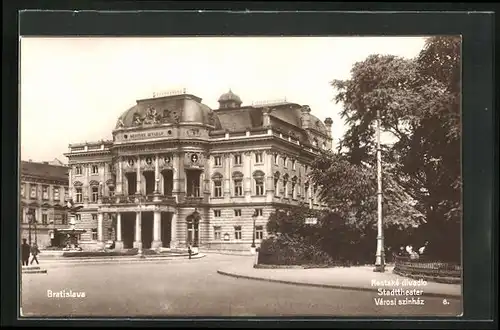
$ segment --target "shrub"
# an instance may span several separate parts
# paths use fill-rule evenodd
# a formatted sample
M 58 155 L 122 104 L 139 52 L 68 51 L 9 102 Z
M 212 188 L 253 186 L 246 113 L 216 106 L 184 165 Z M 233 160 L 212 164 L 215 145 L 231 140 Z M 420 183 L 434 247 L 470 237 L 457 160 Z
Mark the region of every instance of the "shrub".
M 333 265 L 334 261 L 330 256 L 320 249 L 303 239 L 295 237 L 290 237 L 283 235 L 278 236 L 278 237 L 265 239 L 261 244 L 260 250 L 257 263 L 269 265 L 325 265 L 323 264 Z

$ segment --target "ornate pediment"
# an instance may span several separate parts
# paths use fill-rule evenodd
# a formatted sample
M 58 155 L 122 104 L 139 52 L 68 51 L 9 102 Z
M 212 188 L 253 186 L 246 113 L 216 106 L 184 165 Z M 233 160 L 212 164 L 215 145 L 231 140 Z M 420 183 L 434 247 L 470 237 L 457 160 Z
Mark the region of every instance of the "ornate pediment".
M 150 106 L 149 105 L 142 117 L 138 112 L 134 113 L 133 118 L 133 122 L 134 126 L 154 125 L 159 124 L 162 122 L 162 116 L 157 112 L 156 108 Z

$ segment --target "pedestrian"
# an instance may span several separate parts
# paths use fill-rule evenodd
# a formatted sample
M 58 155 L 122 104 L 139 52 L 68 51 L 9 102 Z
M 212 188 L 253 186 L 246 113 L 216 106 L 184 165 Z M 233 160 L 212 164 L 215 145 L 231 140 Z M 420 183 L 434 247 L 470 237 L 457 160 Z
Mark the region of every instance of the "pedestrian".
M 25 266 L 25 265 L 28 266 L 28 263 L 30 254 L 30 250 L 31 248 L 29 244 L 25 242 L 27 241 L 24 237 L 23 242 L 23 243 L 21 246 L 21 253 L 22 265 Z
M 190 245 L 188 245 L 188 249 L 189 259 L 191 259 L 192 255 L 192 250 Z
M 40 252 L 40 251 L 36 243 L 35 243 L 31 249 L 32 259 L 30 263 L 30 265 L 33 264 L 33 261 L 36 261 L 37 264 L 39 264 L 39 262 L 37 258 L 37 256 Z
M 427 248 L 427 247 L 429 243 L 430 242 L 426 241 L 425 242 L 423 246 L 419 248 L 419 254 L 422 255 L 426 252 Z

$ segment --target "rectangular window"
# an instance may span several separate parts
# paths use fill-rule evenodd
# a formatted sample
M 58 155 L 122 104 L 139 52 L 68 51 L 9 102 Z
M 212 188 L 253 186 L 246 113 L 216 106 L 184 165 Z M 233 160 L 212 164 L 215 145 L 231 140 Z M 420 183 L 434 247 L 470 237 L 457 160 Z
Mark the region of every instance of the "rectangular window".
M 242 237 L 241 226 L 236 226 L 234 227 L 235 229 L 235 239 L 237 240 L 241 240 Z
M 240 217 L 241 215 L 241 209 L 236 209 L 235 208 L 234 213 L 236 217 Z
M 214 165 L 217 166 L 222 166 L 222 160 L 221 156 L 214 156 Z
M 217 240 L 221 240 L 222 236 L 221 235 L 221 226 L 214 226 L 214 239 Z
M 261 152 L 259 152 L 255 154 L 255 162 L 258 163 L 263 163 L 263 156 Z
M 53 190 L 53 199 L 55 200 L 59 200 L 60 198 L 60 192 L 59 187 L 54 187 Z
M 258 216 L 262 216 L 263 214 L 263 210 L 259 208 L 255 209 L 255 214 Z
M 69 192 L 68 188 L 65 187 L 64 190 L 64 196 L 65 200 L 68 200 L 69 196 Z
M 261 225 L 255 227 L 255 239 L 258 240 L 262 240 L 263 238 L 263 226 Z
M 292 160 L 291 162 L 292 166 L 292 170 L 296 170 L 296 160 Z
M 278 165 L 278 161 L 279 159 L 277 154 L 275 154 L 274 157 L 274 164 Z
M 287 157 L 283 157 L 283 165 L 286 169 L 287 165 Z
M 83 200 L 82 195 L 82 188 L 77 188 L 75 189 L 76 191 L 76 203 L 82 203 Z
M 214 210 L 214 216 L 217 217 L 221 217 L 221 210 Z
M 36 198 L 37 196 L 37 186 L 35 184 L 31 184 L 30 187 L 30 197 L 32 198 Z
M 110 173 L 113 172 L 113 165 L 111 164 L 108 165 L 108 170 Z
M 242 163 L 242 159 L 241 155 L 238 154 L 234 156 L 234 164 L 237 165 L 241 165 Z
M 92 219 L 93 221 L 97 221 L 97 214 L 92 214 Z
M 98 201 L 98 187 L 92 187 L 92 202 L 94 202 L 94 203 Z
M 47 186 L 43 186 L 42 189 L 42 193 L 43 193 L 42 195 L 44 200 L 48 200 L 49 198 L 49 191 L 48 193 L 49 187 Z
M 234 181 L 235 191 L 235 196 L 241 196 L 243 195 L 242 180 L 239 179 Z
M 66 225 L 68 224 L 67 215 L 66 213 L 62 213 L 61 216 L 62 225 Z
M 24 186 L 26 185 L 22 184 L 20 186 L 20 194 L 23 198 L 25 193 L 24 187 L 25 188 Z
M 292 182 L 291 189 L 291 194 L 292 198 L 295 198 L 295 194 L 296 190 L 295 191 L 296 183 L 294 182 Z
M 76 214 L 75 217 L 75 221 L 80 222 L 81 220 L 81 214 Z
M 46 214 L 42 214 L 42 224 L 47 225 L 48 223 L 48 215 Z
M 214 181 L 214 196 L 217 197 L 222 197 L 222 181 Z
M 92 228 L 92 240 L 97 240 L 98 238 L 97 228 Z
M 114 187 L 109 187 L 109 195 L 110 197 L 114 196 L 115 190 L 114 192 Z
M 263 179 L 259 178 L 260 179 L 256 179 L 256 194 L 257 196 L 261 196 L 264 195 L 264 183 Z
M 82 167 L 80 166 L 76 166 L 75 169 L 75 175 L 82 175 Z
M 280 179 L 276 178 L 274 180 L 274 187 L 275 195 L 278 196 L 279 196 L 280 192 L 279 194 L 279 188 L 278 183 L 279 185 L 279 180 Z
M 92 165 L 91 169 L 91 173 L 94 174 L 98 174 L 99 172 L 99 170 L 98 165 Z

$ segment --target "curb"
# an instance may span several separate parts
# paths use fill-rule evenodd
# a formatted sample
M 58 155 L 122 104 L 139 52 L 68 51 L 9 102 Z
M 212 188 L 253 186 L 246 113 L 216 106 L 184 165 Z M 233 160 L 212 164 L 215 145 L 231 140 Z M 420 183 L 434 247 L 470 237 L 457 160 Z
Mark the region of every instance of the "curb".
M 336 285 L 324 284 L 311 283 L 297 282 L 284 280 L 270 279 L 244 275 L 240 275 L 223 271 L 221 270 L 217 270 L 218 274 L 231 277 L 262 281 L 301 286 L 315 287 L 333 289 L 351 290 L 360 291 L 369 291 L 376 292 L 378 288 L 368 288 L 349 286 Z M 451 294 L 447 294 L 428 292 L 424 291 L 423 296 L 453 299 L 461 299 L 461 295 Z
M 188 259 L 188 256 L 182 258 L 178 257 L 155 257 L 151 258 L 145 257 L 121 258 L 94 258 L 84 259 L 74 258 L 49 260 L 45 260 L 47 265 L 53 265 L 76 264 L 89 264 L 93 263 L 97 264 L 112 263 L 125 263 L 148 262 L 153 262 L 171 260 L 181 260 Z M 207 255 L 202 254 L 198 255 L 194 255 L 191 259 L 200 259 L 205 257 Z

